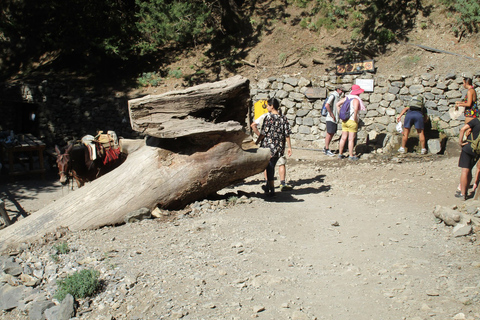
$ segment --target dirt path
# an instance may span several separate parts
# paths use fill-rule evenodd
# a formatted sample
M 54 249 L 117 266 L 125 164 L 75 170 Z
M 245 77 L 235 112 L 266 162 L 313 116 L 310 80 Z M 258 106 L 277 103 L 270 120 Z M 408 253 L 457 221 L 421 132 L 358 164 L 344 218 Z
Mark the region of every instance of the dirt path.
M 288 176 L 295 190 L 278 194 L 274 200 L 268 201 L 260 192 L 261 174 L 252 177 L 243 183 L 218 192 L 226 198 L 233 196 L 241 198 L 234 206 L 216 206 L 217 202 L 207 201 L 195 205 L 199 209 L 169 222 L 150 220 L 137 223 L 69 234 L 64 238 L 74 250 L 58 268 L 58 273 L 67 272 L 69 268 L 79 268 L 78 260 L 99 270 L 107 285 L 93 300 L 80 319 L 246 319 L 254 317 L 271 319 L 480 319 L 480 266 L 479 249 L 475 236 L 453 238 L 450 228 L 436 222 L 432 213 L 434 205 L 470 209 L 479 205 L 475 200 L 461 202 L 453 196 L 459 177 L 456 156 L 421 156 L 409 155 L 405 158 L 369 158 L 356 163 L 329 158 L 316 151 L 294 150 L 294 155 L 287 166 Z M 30 254 L 45 255 L 49 245 L 43 251 L 39 248 Z

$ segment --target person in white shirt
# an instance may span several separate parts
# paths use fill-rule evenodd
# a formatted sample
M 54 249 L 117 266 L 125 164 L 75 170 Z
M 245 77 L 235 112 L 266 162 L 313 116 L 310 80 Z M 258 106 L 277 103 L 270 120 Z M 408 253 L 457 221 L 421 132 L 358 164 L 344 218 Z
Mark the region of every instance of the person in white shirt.
M 329 96 L 327 101 L 325 107 L 327 111 L 326 120 L 326 127 L 325 146 L 323 150 L 324 154 L 330 156 L 334 156 L 334 153 L 330 149 L 330 142 L 332 141 L 333 137 L 337 131 L 338 123 L 338 111 L 336 105 L 343 95 L 343 88 L 337 87 Z

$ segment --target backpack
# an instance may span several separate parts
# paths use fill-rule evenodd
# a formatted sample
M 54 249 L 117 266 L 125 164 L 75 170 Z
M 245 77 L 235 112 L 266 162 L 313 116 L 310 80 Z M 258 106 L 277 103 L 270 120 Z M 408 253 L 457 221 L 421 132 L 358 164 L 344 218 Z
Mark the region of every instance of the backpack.
M 327 97 L 322 106 L 321 113 L 322 116 L 327 116 L 328 112 L 325 106 L 329 99 L 333 94 L 331 94 L 331 95 Z
M 475 140 L 474 138 L 473 140 L 473 134 L 471 134 L 472 139 L 470 140 L 467 139 L 467 141 L 471 143 L 471 147 L 474 153 L 478 156 L 480 155 L 480 133 Z
M 346 98 L 340 109 L 339 114 L 339 118 L 343 121 L 347 121 L 350 117 L 350 103 L 352 100 L 352 98 Z

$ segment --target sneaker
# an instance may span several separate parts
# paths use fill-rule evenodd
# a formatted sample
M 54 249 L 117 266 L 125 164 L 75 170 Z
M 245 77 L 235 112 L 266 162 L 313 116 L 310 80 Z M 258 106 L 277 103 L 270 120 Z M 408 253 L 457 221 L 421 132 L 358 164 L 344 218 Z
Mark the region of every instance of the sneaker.
M 456 194 L 455 195 L 456 198 L 461 198 L 462 200 L 466 200 L 466 196 L 465 196 L 460 193 Z
M 280 191 L 288 191 L 293 189 L 293 187 L 287 184 L 282 185 L 280 187 Z
M 327 154 L 327 150 L 329 150 L 324 147 L 322 151 L 326 156 Z
M 404 153 L 406 152 L 405 149 L 406 148 L 400 147 L 398 150 L 398 152 L 403 154 Z
M 423 148 L 422 150 L 421 148 L 421 154 L 423 155 L 427 154 L 427 149 Z
M 328 148 L 325 152 L 326 155 L 329 156 L 335 156 L 335 155 L 332 151 L 331 152 Z
M 356 156 L 351 156 L 350 155 L 349 160 L 356 161 L 360 159 Z
M 347 156 L 345 156 L 341 154 L 339 154 L 338 157 L 340 159 L 342 159 L 346 157 Z

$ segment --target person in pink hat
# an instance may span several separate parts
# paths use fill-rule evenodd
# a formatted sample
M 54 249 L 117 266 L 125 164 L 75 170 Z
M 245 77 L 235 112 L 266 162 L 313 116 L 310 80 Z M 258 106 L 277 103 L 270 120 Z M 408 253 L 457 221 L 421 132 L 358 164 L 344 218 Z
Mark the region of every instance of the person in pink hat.
M 339 113 L 341 107 L 346 99 L 350 99 L 350 116 L 347 121 L 342 121 L 342 134 L 339 146 L 339 153 L 338 157 L 341 159 L 346 157 L 343 154 L 343 150 L 348 137 L 348 144 L 349 160 L 355 161 L 359 159 L 354 153 L 354 146 L 356 135 L 358 131 L 359 113 L 360 110 L 366 110 L 365 106 L 359 95 L 365 91 L 358 85 L 352 85 L 351 92 L 338 102 L 336 105 Z

